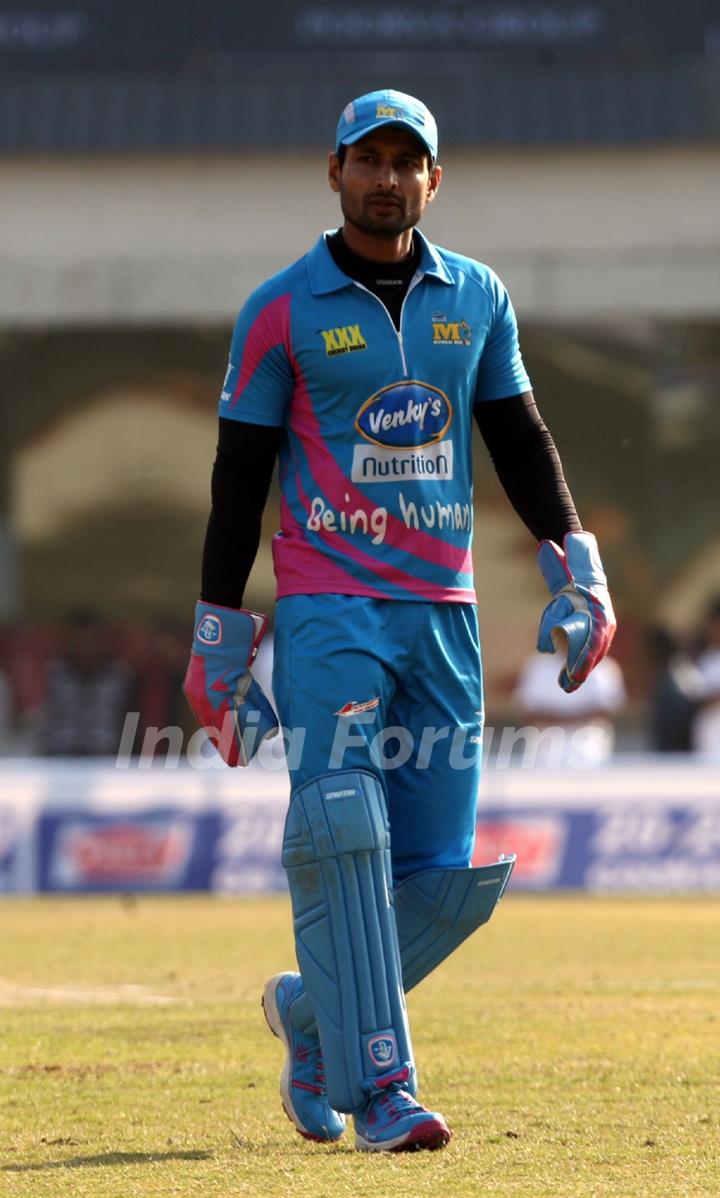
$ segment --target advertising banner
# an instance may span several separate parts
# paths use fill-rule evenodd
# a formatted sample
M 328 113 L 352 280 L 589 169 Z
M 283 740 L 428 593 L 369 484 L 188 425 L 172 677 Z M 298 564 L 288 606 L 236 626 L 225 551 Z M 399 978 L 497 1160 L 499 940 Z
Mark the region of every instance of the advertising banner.
M 287 891 L 285 874 L 281 864 L 281 849 L 286 810 L 286 800 L 282 798 L 278 801 L 249 800 L 233 803 L 223 813 L 222 832 L 217 844 L 212 876 L 212 888 L 219 891 L 235 893 Z
M 8 806 L 0 806 L 0 894 L 17 890 L 17 862 L 20 837 L 20 826 L 16 812 Z
M 210 888 L 216 848 L 220 833 L 221 817 L 220 812 L 188 813 L 171 809 L 126 813 L 108 814 L 77 810 L 58 810 L 41 816 L 38 826 L 39 869 L 38 884 L 40 890 L 69 892 L 135 890 L 151 891 L 206 890 Z
M 603 811 L 563 810 L 541 814 L 531 809 L 508 811 L 494 810 L 483 812 L 478 822 L 474 861 L 480 865 L 509 848 L 519 856 L 512 878 L 512 890 L 547 890 L 568 889 L 598 892 L 696 892 L 720 891 L 720 804 L 712 808 L 665 807 L 621 808 Z
M 0 893 L 210 890 L 228 893 L 264 893 L 287 890 L 280 859 L 289 788 L 286 771 L 254 765 L 243 772 L 221 768 L 115 768 L 114 761 L 4 761 L 0 781 Z M 510 892 L 576 890 L 603 893 L 671 893 L 720 892 L 720 769 L 713 763 L 681 758 L 661 762 L 650 756 L 593 770 L 486 768 L 481 785 L 474 864 L 488 864 L 503 854 L 517 854 Z
M 491 859 L 496 850 L 517 852 L 518 858 L 512 881 L 513 890 L 577 889 L 598 892 L 686 893 L 720 891 L 720 763 L 680 754 L 619 759 L 599 769 L 488 769 L 484 776 L 478 813 L 476 858 Z

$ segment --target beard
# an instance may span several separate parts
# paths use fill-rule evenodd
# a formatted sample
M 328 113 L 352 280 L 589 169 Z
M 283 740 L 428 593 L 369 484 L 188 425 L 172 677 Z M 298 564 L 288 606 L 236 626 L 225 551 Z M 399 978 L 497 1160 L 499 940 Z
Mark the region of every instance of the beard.
M 415 227 L 419 221 L 421 214 L 420 206 L 409 206 L 405 200 L 399 197 L 387 197 L 380 194 L 372 194 L 361 199 L 350 198 L 342 188 L 340 198 L 341 208 L 344 218 L 362 232 L 377 237 L 393 239 L 407 230 Z M 386 212 L 376 210 L 374 204 L 378 201 L 393 202 Z

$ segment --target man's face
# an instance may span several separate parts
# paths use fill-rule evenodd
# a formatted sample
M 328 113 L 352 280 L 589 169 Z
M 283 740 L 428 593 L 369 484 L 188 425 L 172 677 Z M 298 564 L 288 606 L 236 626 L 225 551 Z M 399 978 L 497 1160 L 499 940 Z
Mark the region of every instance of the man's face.
M 431 167 L 427 152 L 420 141 L 402 127 L 385 126 L 346 148 L 346 155 L 341 168 L 337 154 L 331 154 L 329 161 L 329 179 L 331 188 L 339 194 L 343 215 L 347 221 L 366 234 L 383 238 L 395 238 L 418 223 L 428 202 L 432 201 L 439 186 L 442 172 L 440 166 Z

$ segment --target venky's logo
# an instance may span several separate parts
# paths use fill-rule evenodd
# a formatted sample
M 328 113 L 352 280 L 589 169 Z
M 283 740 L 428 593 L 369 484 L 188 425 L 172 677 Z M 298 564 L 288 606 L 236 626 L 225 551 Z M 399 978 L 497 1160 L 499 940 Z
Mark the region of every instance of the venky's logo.
M 433 345 L 447 345 L 471 346 L 472 334 L 471 326 L 464 320 L 457 322 L 433 319 L 432 323 L 433 331 Z
M 367 345 L 359 324 L 344 326 L 319 331 L 323 339 L 326 354 L 328 357 L 367 349 Z
M 382 103 L 379 103 L 376 107 L 376 118 L 393 118 L 398 116 L 398 112 L 396 108 Z
M 410 380 L 384 387 L 365 402 L 358 413 L 355 423 L 356 429 L 368 442 L 391 449 L 416 449 L 435 444 L 445 436 L 452 420 L 452 407 L 447 397 L 441 390 L 417 380 Z

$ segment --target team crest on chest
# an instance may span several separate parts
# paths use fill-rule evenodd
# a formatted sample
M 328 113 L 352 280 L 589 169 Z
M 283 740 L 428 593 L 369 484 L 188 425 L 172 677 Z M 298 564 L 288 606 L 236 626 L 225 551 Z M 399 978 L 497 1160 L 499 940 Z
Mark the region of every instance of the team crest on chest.
M 327 329 L 322 329 L 318 331 L 322 339 L 326 356 L 331 357 L 367 349 L 367 344 L 359 324 L 354 324 Z
M 452 346 L 470 346 L 472 342 L 472 329 L 469 323 L 464 319 L 457 321 L 450 321 L 444 313 L 436 312 L 432 315 L 433 345 Z

